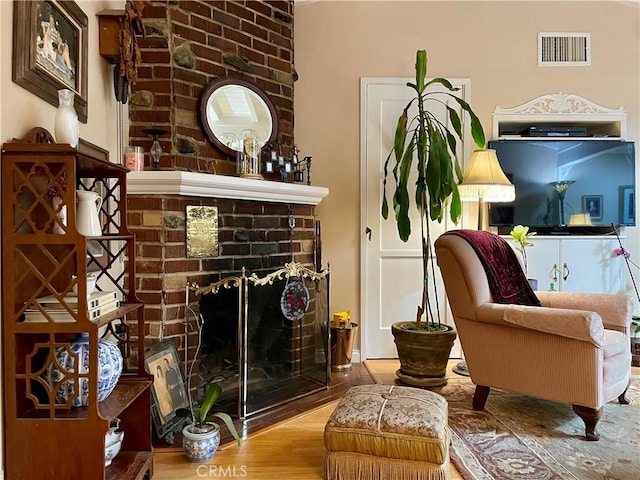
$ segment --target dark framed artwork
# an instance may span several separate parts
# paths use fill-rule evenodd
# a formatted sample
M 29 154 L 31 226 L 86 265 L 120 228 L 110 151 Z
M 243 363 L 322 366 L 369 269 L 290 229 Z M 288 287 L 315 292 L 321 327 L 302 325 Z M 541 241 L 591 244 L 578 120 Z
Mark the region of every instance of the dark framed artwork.
M 87 72 L 88 20 L 86 15 L 75 2 L 50 0 L 22 1 L 14 0 L 12 80 L 16 83 L 54 106 L 58 107 L 58 89 L 69 89 L 75 92 L 75 109 L 81 122 L 87 123 Z
M 153 375 L 154 379 L 152 390 L 152 414 L 154 427 L 158 436 L 162 437 L 179 429 L 184 422 L 184 418 L 176 416 L 175 411 L 180 408 L 188 408 L 189 402 L 181 369 L 181 364 L 175 343 L 171 340 L 166 340 L 152 345 L 145 353 L 145 365 L 148 372 Z
M 633 186 L 620 186 L 620 225 L 635 225 L 635 190 Z
M 589 213 L 590 217 L 592 221 L 602 220 L 603 212 L 602 207 L 603 209 L 603 195 L 583 195 L 582 198 L 582 208 L 585 213 Z

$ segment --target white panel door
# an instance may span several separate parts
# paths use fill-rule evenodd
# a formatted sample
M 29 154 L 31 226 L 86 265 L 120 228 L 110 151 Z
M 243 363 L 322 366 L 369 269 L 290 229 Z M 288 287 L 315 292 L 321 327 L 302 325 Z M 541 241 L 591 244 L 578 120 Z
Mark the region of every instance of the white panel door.
M 420 302 L 422 272 L 419 216 L 414 210 L 411 218 L 412 234 L 408 242 L 404 243 L 399 239 L 391 205 L 389 219 L 385 221 L 381 215 L 383 169 L 384 162 L 391 147 L 398 117 L 414 91 L 405 85 L 413 79 L 387 78 L 362 78 L 361 83 L 361 216 L 362 220 L 361 271 L 362 350 L 363 358 L 396 358 L 397 354 L 391 331 L 391 324 L 397 321 L 415 320 L 417 308 Z M 439 284 L 439 308 L 442 322 L 453 325 L 441 279 L 436 266 L 436 277 Z M 451 227 L 449 219 L 442 223 L 432 222 L 431 229 L 433 240 Z M 469 81 L 454 79 L 452 83 L 462 89 L 457 93 L 468 101 L 469 91 Z M 433 107 L 440 121 L 448 125 L 448 117 L 445 106 L 433 101 Z M 453 108 L 459 109 L 456 101 L 442 94 L 439 98 Z M 456 342 L 452 356 L 457 357 L 461 354 Z M 461 145 L 460 152 L 466 151 Z M 392 201 L 388 193 L 387 200 Z

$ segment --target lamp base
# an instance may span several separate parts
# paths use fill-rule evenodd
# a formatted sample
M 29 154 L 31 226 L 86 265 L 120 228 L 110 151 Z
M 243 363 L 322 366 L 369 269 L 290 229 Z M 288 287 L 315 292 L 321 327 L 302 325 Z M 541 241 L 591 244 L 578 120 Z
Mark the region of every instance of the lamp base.
M 467 366 L 466 362 L 464 361 L 460 361 L 462 362 L 457 363 L 452 369 L 453 372 L 462 376 L 470 376 Z

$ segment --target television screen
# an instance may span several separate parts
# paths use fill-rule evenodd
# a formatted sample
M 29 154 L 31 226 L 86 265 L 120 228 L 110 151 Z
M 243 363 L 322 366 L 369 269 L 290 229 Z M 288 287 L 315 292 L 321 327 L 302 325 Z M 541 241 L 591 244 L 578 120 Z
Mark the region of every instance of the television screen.
M 556 140 L 529 139 L 489 141 L 489 148 L 495 149 L 503 171 L 515 186 L 516 200 L 507 204 L 493 203 L 490 209 L 490 225 L 498 226 L 499 233 L 508 233 L 513 225 L 526 225 L 541 233 L 602 233 L 611 231 L 611 226 L 635 226 L 635 154 L 634 143 L 615 140 Z

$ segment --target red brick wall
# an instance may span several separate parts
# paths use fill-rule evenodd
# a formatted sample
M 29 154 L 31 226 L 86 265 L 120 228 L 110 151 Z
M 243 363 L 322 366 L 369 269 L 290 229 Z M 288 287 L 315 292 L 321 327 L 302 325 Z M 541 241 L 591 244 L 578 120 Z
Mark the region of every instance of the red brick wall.
M 291 205 L 291 212 L 288 204 L 204 198 L 200 197 L 135 195 L 128 198 L 128 221 L 130 230 L 136 235 L 136 286 L 139 298 L 145 303 L 145 318 L 147 325 L 147 336 L 152 344 L 159 336 L 164 327 L 164 337 L 178 336 L 184 332 L 186 285 L 191 282 L 203 286 L 231 274 L 237 274 L 244 266 L 249 272 L 261 269 L 276 270 L 292 260 L 311 266 L 314 260 L 315 219 L 313 206 Z M 218 256 L 203 258 L 186 258 L 186 209 L 188 205 L 218 207 Z M 288 222 L 289 214 L 295 218 L 295 229 L 291 237 Z M 198 298 L 192 297 L 192 304 L 197 305 Z
M 229 158 L 207 140 L 199 119 L 199 103 L 202 92 L 211 81 L 220 76 L 231 75 L 244 77 L 265 90 L 276 107 L 279 123 L 278 144 L 293 145 L 293 85 L 295 77 L 293 51 L 293 0 L 267 1 L 238 0 L 234 1 L 171 0 L 153 2 L 143 10 L 146 37 L 139 39 L 142 61 L 129 101 L 131 144 L 141 145 L 147 153 L 151 146 L 151 137 L 142 131 L 147 128 L 160 128 L 168 132 L 160 138 L 164 153 L 160 163 L 161 168 L 221 174 L 236 174 L 235 159 Z M 313 261 L 314 215 L 312 206 L 292 206 L 296 227 L 291 245 L 288 228 L 289 205 L 283 204 L 169 196 L 129 195 L 128 200 L 128 220 L 137 240 L 137 287 L 140 297 L 145 303 L 148 343 L 154 343 L 164 328 L 164 336 L 178 338 L 184 331 L 185 287 L 189 281 L 204 285 L 229 273 L 237 273 L 240 269 L 271 268 L 275 270 L 290 260 L 292 247 L 296 261 L 310 265 Z M 219 256 L 205 259 L 186 258 L 185 209 L 186 205 L 217 205 L 219 209 Z M 145 167 L 150 168 L 150 156 L 145 153 Z
M 235 174 L 235 163 L 207 140 L 199 118 L 199 100 L 204 89 L 210 81 L 220 76 L 230 75 L 241 76 L 253 82 L 267 92 L 276 107 L 279 123 L 278 144 L 293 145 L 293 1 L 230 1 L 175 0 L 166 2 L 155 1 L 143 10 L 146 38 L 140 40 L 142 60 L 129 102 L 130 114 L 130 143 L 142 146 L 148 153 L 152 139 L 142 130 L 152 127 L 167 130 L 161 142 L 165 154 L 160 161 L 163 168 L 225 174 Z M 146 153 L 145 164 L 150 166 L 150 156 Z

